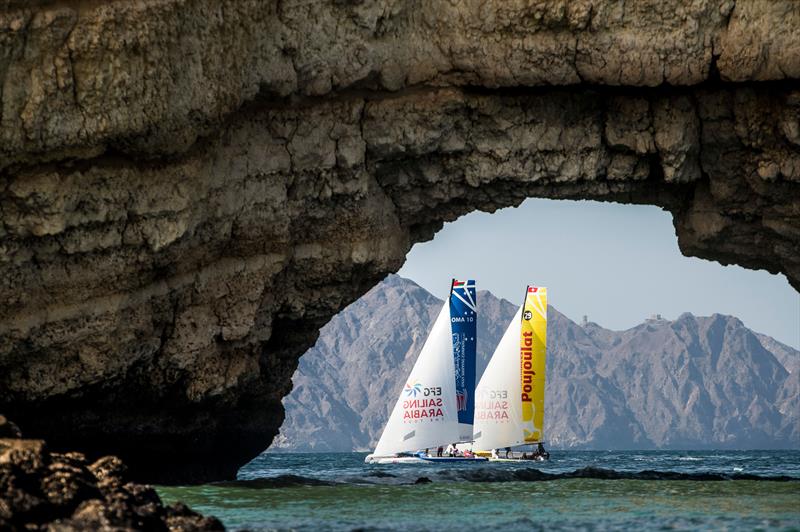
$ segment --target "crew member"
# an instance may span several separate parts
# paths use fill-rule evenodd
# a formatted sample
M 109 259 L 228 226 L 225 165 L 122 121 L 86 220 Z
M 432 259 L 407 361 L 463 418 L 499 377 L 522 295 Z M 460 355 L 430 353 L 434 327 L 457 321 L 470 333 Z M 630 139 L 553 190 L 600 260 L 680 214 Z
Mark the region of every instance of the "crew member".
M 537 455 L 542 457 L 544 459 L 549 459 L 549 454 L 545 449 L 542 442 L 539 442 L 537 448 Z
M 449 444 L 446 450 L 446 453 L 451 457 L 455 456 L 455 451 L 456 449 L 455 444 Z

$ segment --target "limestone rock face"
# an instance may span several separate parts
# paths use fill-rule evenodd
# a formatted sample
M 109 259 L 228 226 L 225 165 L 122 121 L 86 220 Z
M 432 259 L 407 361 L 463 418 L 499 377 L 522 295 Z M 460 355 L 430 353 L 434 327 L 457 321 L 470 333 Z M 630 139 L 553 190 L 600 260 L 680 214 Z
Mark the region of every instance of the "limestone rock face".
M 0 7 L 0 405 L 28 435 L 46 438 L 52 447 L 121 455 L 141 477 L 162 482 L 231 478 L 240 465 L 269 445 L 284 418 L 280 399 L 289 392 L 296 362 L 331 316 L 400 265 L 412 243 L 431 237 L 442 223 L 475 209 L 491 211 L 537 196 L 656 204 L 672 212 L 683 253 L 783 274 L 800 287 L 800 4 L 791 0 L 699 0 L 491 2 L 186 0 L 78 2 L 9 0 Z

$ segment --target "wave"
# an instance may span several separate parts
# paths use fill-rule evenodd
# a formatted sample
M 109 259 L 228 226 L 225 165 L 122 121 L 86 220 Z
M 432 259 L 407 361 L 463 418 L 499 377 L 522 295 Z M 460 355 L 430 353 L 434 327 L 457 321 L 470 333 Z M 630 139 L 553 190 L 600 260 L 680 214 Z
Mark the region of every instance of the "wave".
M 214 486 L 221 487 L 247 488 L 254 489 L 282 488 L 300 486 L 329 486 L 338 484 L 340 483 L 316 478 L 288 474 L 274 477 L 268 477 L 217 482 L 213 483 Z
M 372 471 L 360 476 L 349 476 L 334 480 L 330 480 L 294 475 L 286 475 L 215 483 L 214 486 L 259 489 L 265 489 L 301 486 L 322 486 L 375 484 L 382 483 L 375 479 L 383 479 L 390 484 L 424 484 L 440 482 L 467 482 L 484 483 L 507 482 L 538 482 L 570 479 L 679 481 L 758 481 L 781 482 L 800 481 L 799 477 L 783 476 L 769 476 L 735 472 L 731 473 L 713 472 L 684 472 L 645 470 L 639 471 L 622 471 L 593 467 L 587 467 L 564 473 L 548 473 L 535 468 L 511 469 L 485 468 L 447 469 L 428 473 L 424 476 L 409 472 L 397 475 L 380 471 Z
M 533 468 L 507 470 L 483 468 L 472 470 L 454 470 L 444 473 L 450 475 L 452 480 L 464 480 L 474 482 L 548 481 L 566 479 L 632 480 L 678 480 L 701 481 L 751 480 L 784 482 L 791 481 L 798 481 L 800 478 L 788 476 L 767 476 L 736 472 L 732 473 L 710 472 L 682 472 L 649 470 L 635 471 L 622 471 L 593 467 L 586 467 L 569 472 L 561 473 L 549 473 Z
M 368 473 L 364 476 L 370 477 L 383 478 L 395 478 L 398 476 L 384 471 L 376 470 Z

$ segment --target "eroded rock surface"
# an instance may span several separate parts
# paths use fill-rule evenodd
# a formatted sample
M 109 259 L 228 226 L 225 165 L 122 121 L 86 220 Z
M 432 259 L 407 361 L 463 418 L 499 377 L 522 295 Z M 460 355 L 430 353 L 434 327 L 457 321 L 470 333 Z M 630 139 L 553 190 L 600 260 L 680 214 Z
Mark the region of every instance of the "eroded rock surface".
M 127 467 L 118 457 L 106 456 L 92 463 L 81 452 L 50 453 L 42 440 L 22 439 L 17 429 L 16 437 L 5 437 L 0 432 L 0 529 L 12 531 L 24 530 L 73 531 L 85 530 L 120 531 L 148 530 L 157 531 L 220 531 L 225 529 L 220 521 L 212 517 L 204 517 L 180 503 L 165 507 L 153 487 L 127 482 Z M 13 425 L 0 415 L 0 431 Z
M 231 478 L 239 466 L 267 446 L 283 421 L 282 397 L 288 393 L 297 361 L 330 317 L 400 265 L 413 242 L 430 238 L 442 223 L 475 209 L 491 211 L 536 196 L 655 204 L 673 212 L 680 248 L 687 254 L 784 274 L 800 288 L 800 3 L 790 1 L 550 2 L 267 2 L 248 1 L 64 2 L 6 2 L 0 13 L 0 218 L 0 406 L 28 432 L 58 448 L 120 454 L 143 479 L 165 481 Z

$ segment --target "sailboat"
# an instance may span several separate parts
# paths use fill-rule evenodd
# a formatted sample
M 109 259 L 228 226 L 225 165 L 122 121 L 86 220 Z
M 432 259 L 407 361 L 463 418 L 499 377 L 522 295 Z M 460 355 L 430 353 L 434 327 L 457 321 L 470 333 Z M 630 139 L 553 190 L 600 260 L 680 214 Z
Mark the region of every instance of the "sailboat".
M 474 423 L 474 444 L 476 449 L 485 450 L 478 454 L 485 456 L 490 455 L 492 460 L 546 459 L 547 454 L 543 447 L 544 439 L 544 408 L 547 316 L 547 288 L 528 285 L 524 301 L 509 325 L 489 362 L 476 388 L 476 399 Z M 510 452 L 498 451 L 521 446 L 523 451 Z M 536 446 L 536 450 L 527 450 L 528 446 Z
M 447 445 L 471 441 L 473 432 L 474 405 L 476 326 L 477 314 L 475 284 L 474 280 L 460 281 L 453 279 L 448 300 L 443 306 L 392 411 L 374 452 L 365 458 L 365 463 L 405 463 L 486 461 L 486 457 L 440 455 L 436 450 Z

